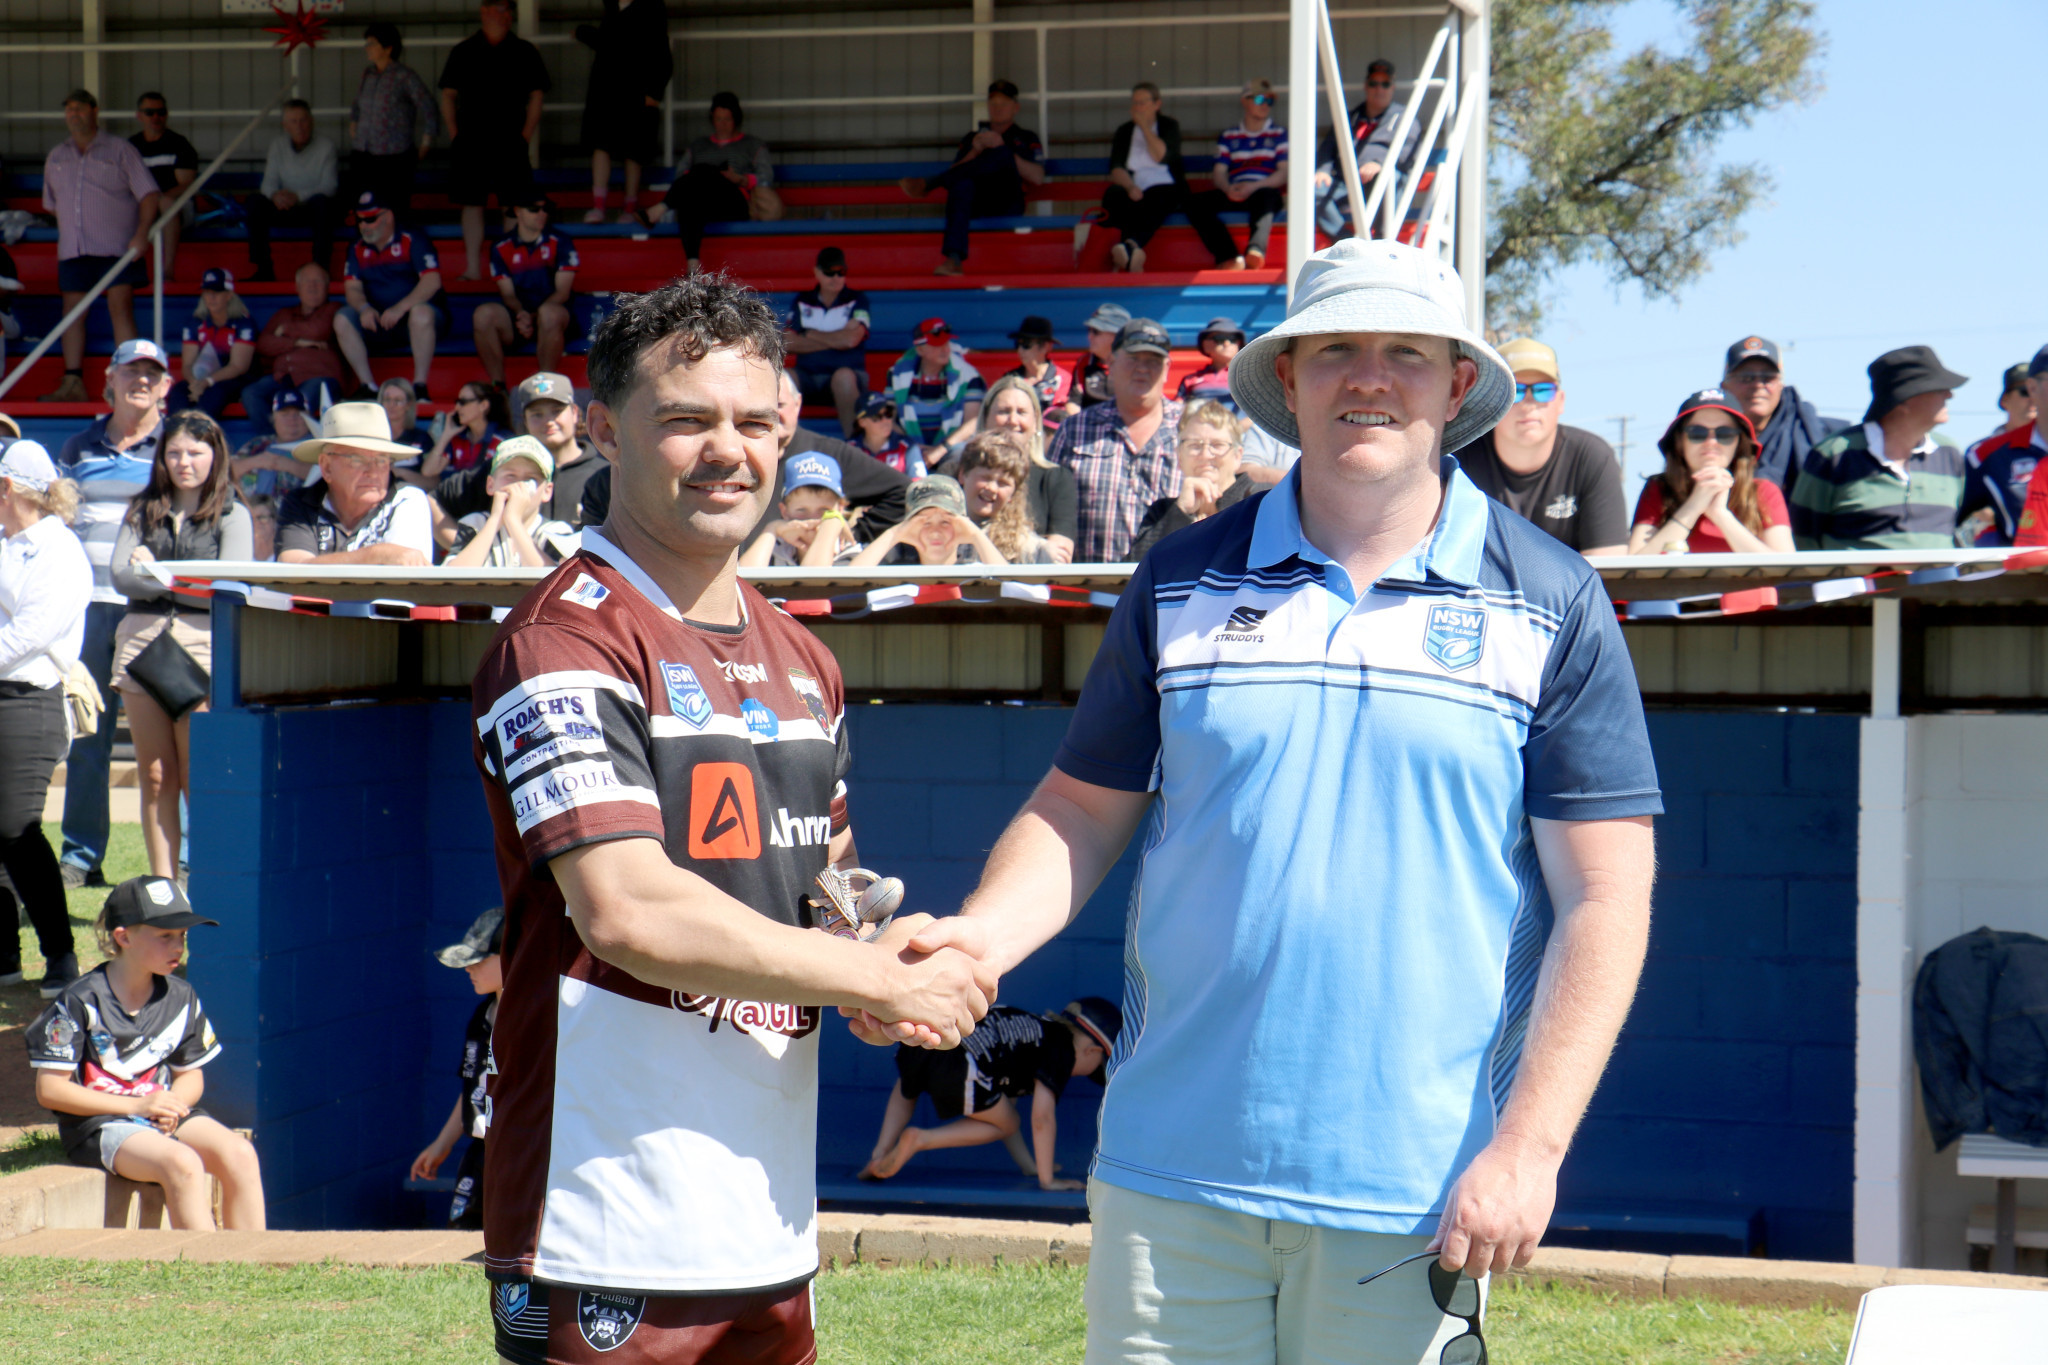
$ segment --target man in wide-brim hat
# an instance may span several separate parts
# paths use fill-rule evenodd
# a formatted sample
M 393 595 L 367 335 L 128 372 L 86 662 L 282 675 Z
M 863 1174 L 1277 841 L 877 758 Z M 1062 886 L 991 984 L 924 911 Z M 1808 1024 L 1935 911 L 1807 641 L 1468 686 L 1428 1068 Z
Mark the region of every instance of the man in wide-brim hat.
M 295 444 L 290 453 L 300 462 L 319 465 L 322 480 L 293 492 L 278 509 L 277 556 L 280 563 L 374 564 L 402 567 L 426 567 L 433 559 L 433 506 L 430 496 L 417 487 L 392 481 L 393 460 L 415 456 L 415 449 L 392 440 L 387 414 L 377 402 L 343 402 L 330 406 L 322 418 L 318 435 Z
M 1090 1193 L 1089 1360 L 1471 1362 L 1482 1360 L 1480 1277 L 1526 1262 L 1548 1225 L 1560 1164 L 1630 1003 L 1647 941 L 1653 817 L 1662 807 L 1634 673 L 1606 592 L 1585 559 L 1479 491 L 1449 454 L 1500 419 L 1514 390 L 1510 367 L 1465 321 L 1459 278 L 1433 254 L 1394 242 L 1348 240 L 1309 258 L 1285 322 L 1238 353 L 1230 377 L 1242 412 L 1301 456 L 1281 482 L 1159 542 L 1122 593 L 1052 770 L 1004 835 L 963 915 L 925 926 L 914 948 L 954 944 L 1004 973 L 1066 925 L 1144 824 L 1148 828 L 1128 925 L 1126 1027 L 1111 1063 Z

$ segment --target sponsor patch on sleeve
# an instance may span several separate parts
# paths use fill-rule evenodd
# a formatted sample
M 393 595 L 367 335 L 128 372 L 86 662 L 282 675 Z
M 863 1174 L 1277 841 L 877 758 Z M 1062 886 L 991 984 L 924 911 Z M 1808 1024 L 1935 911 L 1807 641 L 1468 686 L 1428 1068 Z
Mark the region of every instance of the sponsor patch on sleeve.
M 586 807 L 619 802 L 638 802 L 659 808 L 659 801 L 651 790 L 621 783 L 611 761 L 582 760 L 546 770 L 511 791 L 511 800 L 518 830 L 522 835 L 541 822 Z
M 531 694 L 502 709 L 495 718 L 496 735 L 508 782 L 538 766 L 572 752 L 603 752 L 604 746 L 595 690 L 585 687 L 565 687 Z
M 595 609 L 609 596 L 610 590 L 587 573 L 579 573 L 574 583 L 560 595 L 563 600 L 590 609 Z

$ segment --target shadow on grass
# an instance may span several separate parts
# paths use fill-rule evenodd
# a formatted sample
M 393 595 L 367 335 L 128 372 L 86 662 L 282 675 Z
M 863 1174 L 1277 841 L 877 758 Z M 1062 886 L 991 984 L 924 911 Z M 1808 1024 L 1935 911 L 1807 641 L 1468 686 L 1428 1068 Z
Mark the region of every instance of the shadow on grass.
M 10 1147 L 0 1151 L 0 1176 L 44 1166 L 65 1164 L 64 1148 L 54 1132 L 23 1132 Z

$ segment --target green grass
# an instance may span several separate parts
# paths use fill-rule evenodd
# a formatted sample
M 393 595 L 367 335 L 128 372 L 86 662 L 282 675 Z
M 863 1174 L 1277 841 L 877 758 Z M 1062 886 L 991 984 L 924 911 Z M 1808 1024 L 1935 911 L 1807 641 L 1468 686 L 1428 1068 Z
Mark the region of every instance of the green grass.
M 486 1362 L 492 1359 L 483 1276 L 474 1266 L 381 1270 L 328 1266 L 280 1268 L 139 1263 L 114 1264 L 22 1258 L 0 1261 L 0 1357 L 13 1365 L 124 1365 L 201 1360 L 218 1363 Z M 1083 1350 L 1082 1269 L 1021 1267 L 995 1270 L 850 1270 L 826 1274 L 817 1283 L 820 1359 L 833 1365 L 1078 1365 Z M 1495 1365 L 1789 1365 L 1843 1360 L 1853 1319 L 1840 1311 L 1748 1308 L 1702 1300 L 1635 1302 L 1579 1291 L 1510 1284 L 1495 1294 L 1486 1327 Z
M 0 1152 L 0 1175 L 47 1166 L 65 1164 L 64 1150 L 53 1129 L 47 1130 L 31 1130 L 18 1133 L 14 1141 Z
M 112 886 L 149 871 L 139 824 L 117 823 L 111 826 L 108 850 L 101 870 L 109 885 L 105 887 L 81 887 L 67 890 L 67 905 L 81 970 L 87 970 L 102 961 L 91 928 Z M 34 931 L 24 925 L 19 930 L 23 971 L 29 981 L 39 980 L 45 965 Z M 53 852 L 62 850 L 61 826 L 50 821 L 42 826 Z

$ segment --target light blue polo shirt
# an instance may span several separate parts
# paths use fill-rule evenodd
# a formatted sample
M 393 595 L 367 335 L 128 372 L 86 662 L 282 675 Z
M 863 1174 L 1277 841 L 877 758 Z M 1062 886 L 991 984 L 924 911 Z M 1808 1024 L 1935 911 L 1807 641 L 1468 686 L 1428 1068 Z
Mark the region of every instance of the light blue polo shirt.
M 1445 503 L 1433 532 L 1364 594 L 1301 531 L 1298 468 L 1274 488 L 1164 540 L 1142 563 L 1115 611 L 1055 766 L 1076 779 L 1119 790 L 1157 792 L 1128 914 L 1125 1016 L 1102 1113 L 1095 1177 L 1128 1189 L 1317 1226 L 1397 1233 L 1432 1232 L 1452 1181 L 1491 1136 L 1512 1086 L 1552 914 L 1528 818 L 1597 820 L 1662 812 L 1635 675 L 1606 592 L 1583 558 L 1485 496 L 1447 459 Z

